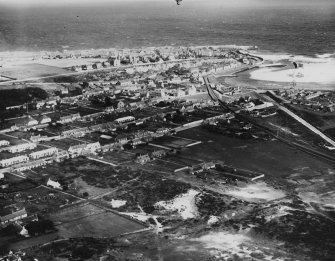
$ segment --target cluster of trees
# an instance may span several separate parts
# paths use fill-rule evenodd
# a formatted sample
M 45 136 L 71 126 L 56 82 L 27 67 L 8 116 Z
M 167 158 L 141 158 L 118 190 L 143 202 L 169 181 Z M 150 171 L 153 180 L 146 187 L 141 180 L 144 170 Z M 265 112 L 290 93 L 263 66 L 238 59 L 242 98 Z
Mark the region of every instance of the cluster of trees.
M 21 89 L 1 90 L 0 91 L 0 111 L 2 111 L 6 109 L 6 107 L 15 106 L 30 102 L 35 99 L 47 99 L 48 95 L 46 91 L 42 89 L 33 87 L 29 88 Z

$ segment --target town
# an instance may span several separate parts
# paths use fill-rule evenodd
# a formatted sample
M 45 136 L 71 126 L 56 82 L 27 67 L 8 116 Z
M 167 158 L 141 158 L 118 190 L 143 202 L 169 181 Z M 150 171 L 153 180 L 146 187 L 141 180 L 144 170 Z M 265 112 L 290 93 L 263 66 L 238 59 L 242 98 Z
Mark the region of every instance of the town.
M 293 151 L 300 151 L 333 162 L 332 139 L 304 123 L 292 133 L 289 128 L 295 123 L 290 113 L 304 118 L 301 107 L 312 112 L 332 112 L 334 107 L 332 92 L 316 92 L 289 88 L 281 90 L 254 89 L 227 84 L 225 78 L 236 77 L 238 73 L 264 66 L 264 59 L 251 53 L 257 47 L 208 46 L 204 47 L 166 47 L 135 49 L 50 52 L 23 57 L 19 64 L 13 65 L 13 58 L 9 55 L 1 60 L 3 69 L 0 80 L 1 94 L 0 166 L 1 226 L 0 235 L 4 235 L 0 241 L 5 246 L 2 254 L 17 260 L 26 255 L 35 255 L 35 247 L 62 240 L 73 247 L 70 238 L 105 238 L 150 233 L 181 237 L 186 230 L 192 231 L 188 220 L 197 220 L 196 228 L 191 233 L 196 233 L 207 226 L 220 226 L 220 222 L 236 221 L 247 212 L 255 210 L 261 202 L 271 202 L 285 198 L 285 193 L 265 183 L 271 181 L 265 168 L 255 168 L 252 161 L 238 162 L 218 150 L 221 146 L 215 139 L 233 143 L 231 148 L 243 148 L 250 145 L 252 151 L 263 144 L 282 143 Z M 248 198 L 243 193 L 261 197 L 260 201 Z M 308 145 L 299 141 L 306 137 Z M 17 73 L 24 68 L 26 74 Z M 64 249 L 62 255 L 70 257 Z M 116 243 L 124 246 L 124 241 Z M 104 256 L 112 255 L 107 251 Z M 263 253 L 260 258 L 268 257 Z

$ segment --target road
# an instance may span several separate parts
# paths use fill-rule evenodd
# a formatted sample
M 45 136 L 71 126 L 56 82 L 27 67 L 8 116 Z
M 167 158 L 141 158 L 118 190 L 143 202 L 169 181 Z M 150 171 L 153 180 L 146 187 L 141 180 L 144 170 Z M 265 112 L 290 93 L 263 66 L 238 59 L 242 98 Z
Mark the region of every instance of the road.
M 314 133 L 320 137 L 325 141 L 331 145 L 335 147 L 335 141 L 330 138 L 323 133 L 318 129 L 296 114 L 291 111 L 287 108 L 277 102 L 270 97 L 267 97 L 267 100 L 269 100 L 274 104 L 281 110 L 293 118 L 300 123 L 306 127 Z M 270 92 L 270 93 L 276 97 L 276 95 L 272 92 Z

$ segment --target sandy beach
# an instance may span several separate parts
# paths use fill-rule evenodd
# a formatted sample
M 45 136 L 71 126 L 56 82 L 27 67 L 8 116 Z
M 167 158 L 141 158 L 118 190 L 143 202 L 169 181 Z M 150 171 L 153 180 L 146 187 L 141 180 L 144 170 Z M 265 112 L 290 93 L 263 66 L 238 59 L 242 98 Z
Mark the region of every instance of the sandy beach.
M 285 61 L 285 63 L 291 63 L 296 62 L 302 65 L 302 67 L 295 69 L 291 67 L 283 68 L 261 68 L 250 73 L 250 78 L 256 80 L 276 82 L 286 82 L 307 83 L 330 84 L 335 83 L 335 59 L 330 55 L 326 55 L 322 56 L 320 55 L 315 58 L 312 57 L 298 56 L 293 57 L 293 56 L 282 54 L 276 55 L 276 54 L 261 55 L 264 59 L 269 61 L 276 62 Z

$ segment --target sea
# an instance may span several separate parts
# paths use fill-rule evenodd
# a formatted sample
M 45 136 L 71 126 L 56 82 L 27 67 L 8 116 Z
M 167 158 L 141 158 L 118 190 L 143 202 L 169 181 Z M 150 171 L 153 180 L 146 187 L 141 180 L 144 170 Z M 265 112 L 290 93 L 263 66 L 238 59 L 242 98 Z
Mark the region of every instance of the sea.
M 223 45 L 228 44 L 257 46 L 262 50 L 271 52 L 310 56 L 322 55 L 330 56 L 335 54 L 335 1 L 321 1 L 302 0 L 296 1 L 280 0 L 259 0 L 241 1 L 248 4 L 235 4 L 228 1 L 197 0 L 199 1 L 185 0 L 178 6 L 174 0 L 163 0 L 147 1 L 143 0 L 118 2 L 111 0 L 109 4 L 85 5 L 42 6 L 20 7 L 0 6 L 0 52 L 7 51 L 51 51 L 69 49 L 124 48 L 134 48 L 148 46 L 164 46 L 169 45 L 182 46 L 205 45 Z

